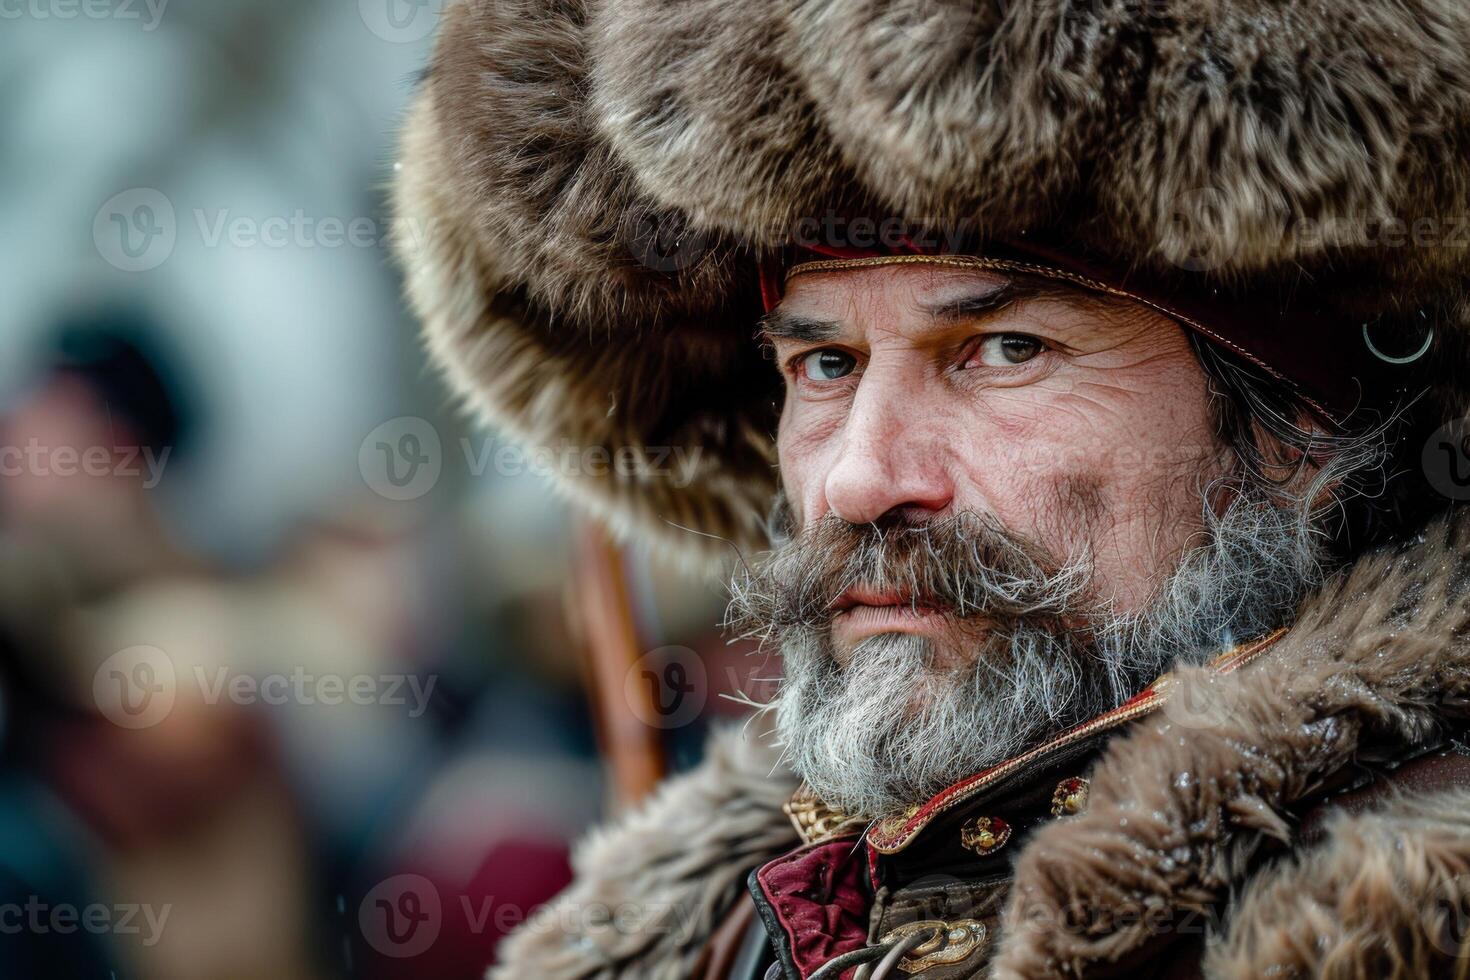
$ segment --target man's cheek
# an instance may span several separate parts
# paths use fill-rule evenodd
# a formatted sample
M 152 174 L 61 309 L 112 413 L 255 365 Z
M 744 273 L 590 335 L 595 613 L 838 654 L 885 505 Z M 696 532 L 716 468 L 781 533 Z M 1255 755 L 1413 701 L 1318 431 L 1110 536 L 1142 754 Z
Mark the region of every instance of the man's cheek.
M 970 480 L 978 490 L 975 496 L 983 509 L 993 510 L 997 517 L 1021 519 L 1058 506 L 1060 488 L 1085 477 L 1106 483 L 1116 471 L 1119 446 L 1102 435 L 1060 419 L 1056 428 L 1036 427 L 1023 438 L 982 440 L 972 443 L 966 450 Z
M 834 464 L 840 448 L 841 427 L 839 422 L 804 414 L 799 417 L 784 418 L 777 438 L 778 462 L 782 486 L 788 498 L 797 527 L 801 527 L 808 515 L 815 517 L 824 513 L 823 494 L 827 473 Z
M 1078 392 L 1049 404 L 1042 421 L 1023 436 L 1002 442 L 1001 448 L 1015 450 L 1007 463 L 1040 478 L 1052 478 L 1071 473 L 1091 473 L 1106 481 L 1134 474 L 1176 473 L 1182 465 L 1196 464 L 1201 459 L 1201 440 L 1209 441 L 1210 432 L 1200 430 L 1198 417 L 1191 413 L 1188 426 L 1157 406 L 1145 407 L 1126 390 L 1094 385 L 1085 394 Z
M 784 450 L 778 454 L 779 477 L 791 519 L 791 529 L 795 531 L 805 526 L 809 515 L 818 516 L 822 513 L 821 496 L 822 481 L 816 459 L 799 453 L 789 453 Z

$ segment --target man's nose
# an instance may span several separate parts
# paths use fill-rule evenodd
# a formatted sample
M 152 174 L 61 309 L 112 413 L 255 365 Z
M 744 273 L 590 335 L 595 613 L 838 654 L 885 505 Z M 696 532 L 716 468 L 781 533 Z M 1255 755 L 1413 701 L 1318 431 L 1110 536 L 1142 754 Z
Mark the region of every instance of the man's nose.
M 893 511 L 914 519 L 933 517 L 951 506 L 954 496 L 954 484 L 943 457 L 942 442 L 924 419 L 931 414 L 920 401 L 889 385 L 869 385 L 866 377 L 860 386 L 843 429 L 837 458 L 827 475 L 824 488 L 828 510 L 845 521 L 856 524 L 873 522 Z

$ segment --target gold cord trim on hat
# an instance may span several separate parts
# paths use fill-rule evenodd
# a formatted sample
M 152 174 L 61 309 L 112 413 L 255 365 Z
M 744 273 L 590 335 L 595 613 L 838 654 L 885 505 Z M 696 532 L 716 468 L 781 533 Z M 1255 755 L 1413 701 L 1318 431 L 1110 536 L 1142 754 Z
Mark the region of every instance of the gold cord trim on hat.
M 1147 297 L 1068 270 L 1042 264 L 993 257 L 951 254 L 943 255 L 917 255 L 905 254 L 816 260 L 795 264 L 786 271 L 784 282 L 802 274 L 896 265 L 920 265 L 1018 272 L 1071 283 L 1088 290 L 1136 302 L 1190 328 L 1227 348 L 1293 388 L 1301 398 L 1328 419 L 1341 420 L 1274 368 L 1247 350 L 1200 322 Z

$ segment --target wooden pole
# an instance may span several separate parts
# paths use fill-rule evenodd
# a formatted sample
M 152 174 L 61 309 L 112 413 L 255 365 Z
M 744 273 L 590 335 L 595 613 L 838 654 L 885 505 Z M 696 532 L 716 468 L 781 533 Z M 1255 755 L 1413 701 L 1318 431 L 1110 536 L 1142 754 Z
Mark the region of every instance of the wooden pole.
M 573 597 L 583 634 L 583 646 L 588 668 L 589 692 L 601 749 L 609 770 L 615 799 L 621 808 L 633 805 L 650 793 L 665 775 L 666 767 L 661 731 L 641 719 L 655 717 L 652 692 L 645 684 L 627 684 L 627 678 L 645 652 L 634 611 L 633 596 L 623 552 L 601 525 L 586 523 L 578 543 Z M 647 700 L 647 704 L 629 704 L 629 698 Z

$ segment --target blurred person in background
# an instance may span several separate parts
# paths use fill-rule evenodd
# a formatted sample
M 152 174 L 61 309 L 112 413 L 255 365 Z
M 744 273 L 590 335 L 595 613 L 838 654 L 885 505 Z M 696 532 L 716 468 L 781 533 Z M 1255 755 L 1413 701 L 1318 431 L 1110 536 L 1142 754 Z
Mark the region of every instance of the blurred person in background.
M 69 964 L 81 975 L 159 978 L 303 978 L 327 975 L 479 977 L 494 954 L 494 939 L 567 883 L 566 840 L 593 817 L 598 774 L 586 761 L 591 734 L 549 719 L 583 710 L 573 641 L 560 626 L 565 611 L 557 552 L 545 535 L 515 543 L 462 513 L 473 547 L 446 549 L 468 579 L 496 589 L 461 597 L 423 585 L 438 573 L 423 549 L 424 522 L 369 507 L 304 524 L 268 564 L 231 570 L 197 558 L 169 532 L 161 506 L 170 467 L 186 468 L 207 421 L 183 371 L 141 315 L 105 312 L 71 321 L 48 338 L 38 376 L 0 421 L 0 443 L 13 469 L 0 484 L 0 621 L 4 627 L 4 835 L 0 857 L 9 873 L 0 908 L 136 908 L 139 930 L 0 929 L 0 941 L 24 976 L 47 976 Z M 378 882 L 415 874 L 451 912 L 431 946 L 408 959 L 332 906 L 359 904 Z M 303 677 L 413 677 L 401 690 L 425 700 L 399 705 L 236 705 L 217 684 L 298 673 Z M 166 685 L 167 709 L 154 718 L 144 696 L 147 684 Z
M 106 310 L 68 322 L 49 338 L 42 374 L 0 421 L 0 448 L 7 468 L 0 486 L 0 696 L 5 700 L 0 858 L 4 887 L 0 908 L 37 909 L 36 920 L 0 930 L 6 961 L 27 965 L 21 976 L 106 976 L 101 964 L 123 976 L 167 978 L 316 977 L 306 928 L 308 883 L 301 824 L 262 720 L 228 703 L 204 704 L 195 685 L 177 683 L 195 657 L 217 656 L 229 648 L 230 620 L 219 616 L 218 576 L 175 544 L 157 509 L 157 491 L 169 467 L 186 465 L 201 418 L 179 364 L 168 356 L 145 318 Z M 156 644 L 132 658 L 125 651 L 145 642 Z
M 136 310 L 105 310 L 68 319 L 43 341 L 39 374 L 0 416 L 0 475 L 0 516 L 11 544 L 22 547 L 33 540 L 58 566 L 73 593 L 83 598 L 116 589 L 144 577 L 188 572 L 194 564 L 166 530 L 151 491 L 160 486 L 170 466 L 185 465 L 197 420 L 194 398 L 177 364 L 162 351 L 158 331 Z

